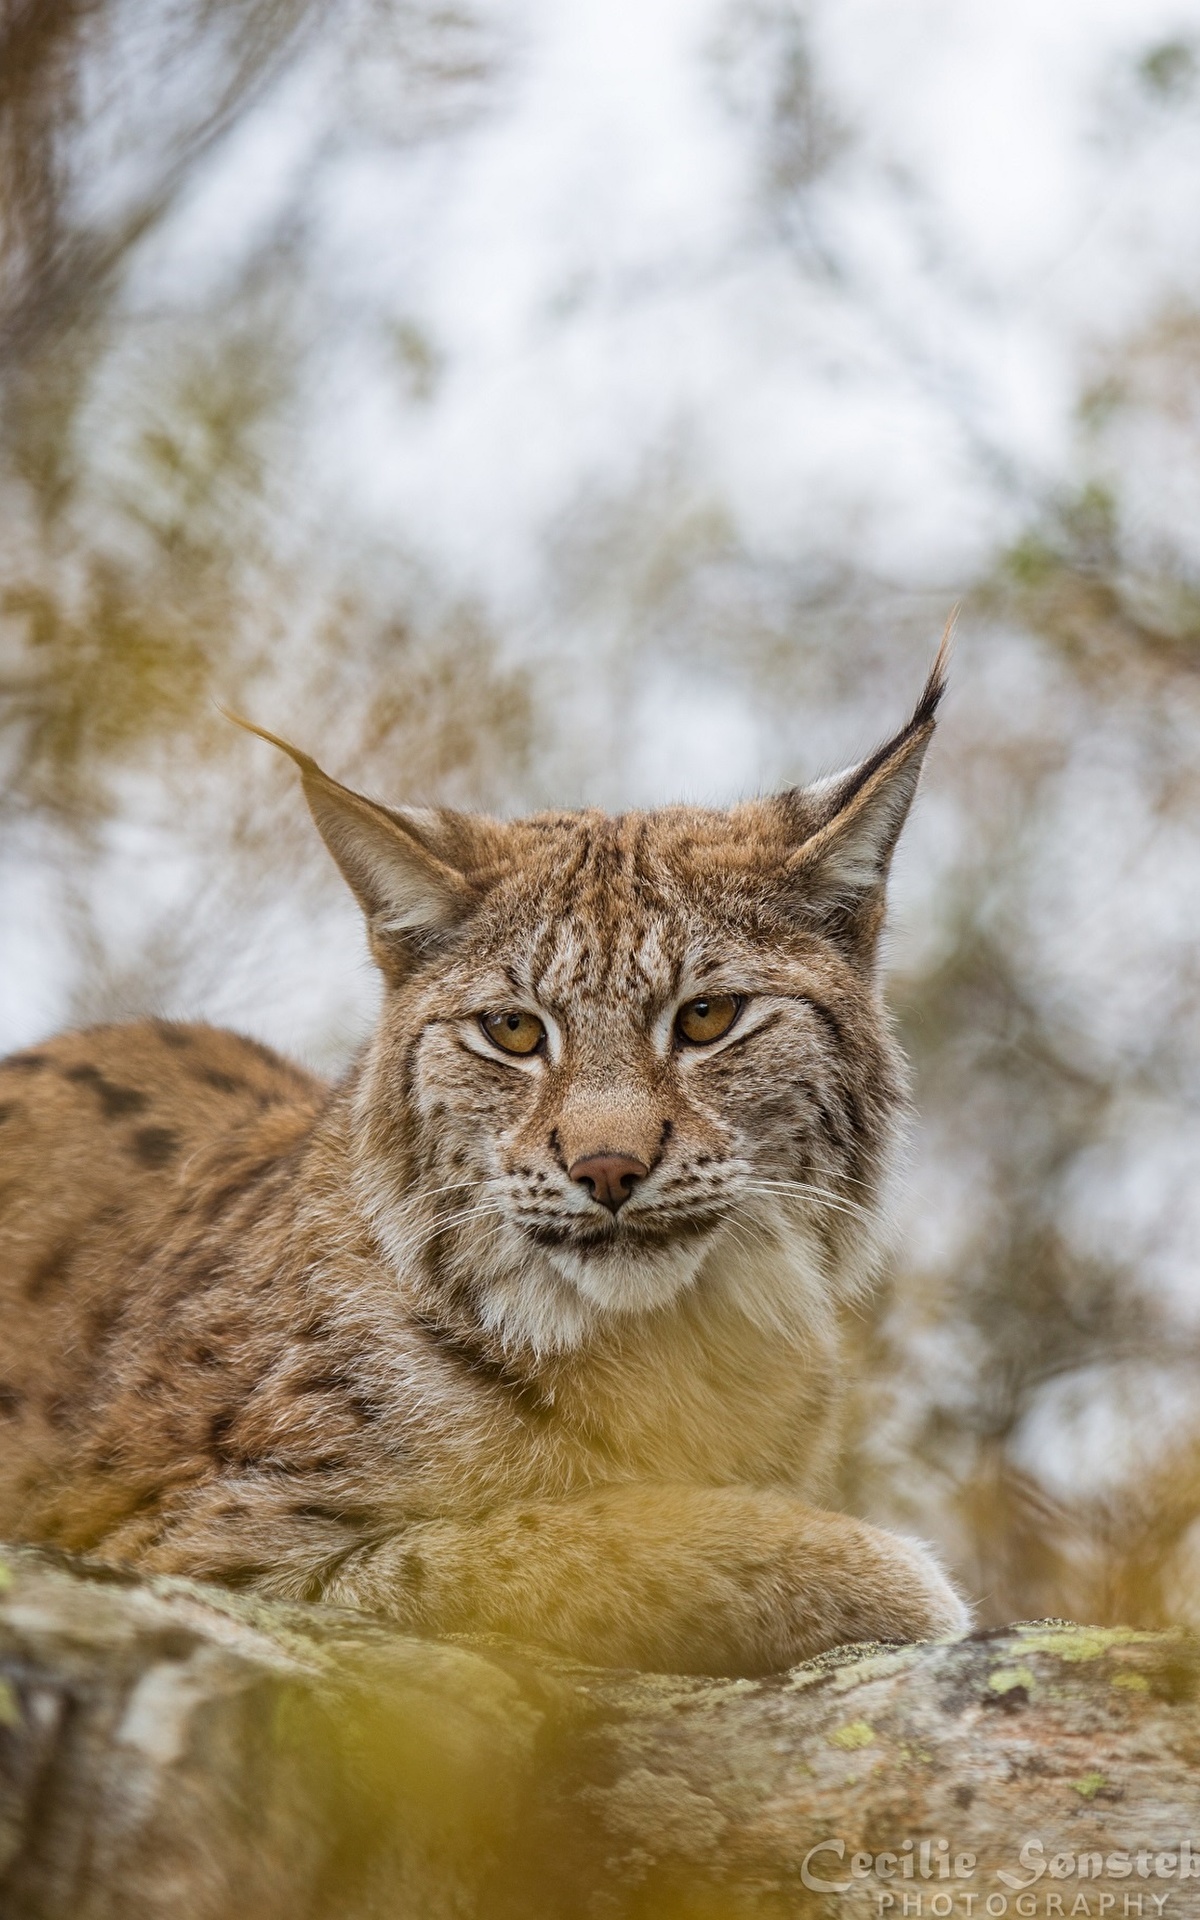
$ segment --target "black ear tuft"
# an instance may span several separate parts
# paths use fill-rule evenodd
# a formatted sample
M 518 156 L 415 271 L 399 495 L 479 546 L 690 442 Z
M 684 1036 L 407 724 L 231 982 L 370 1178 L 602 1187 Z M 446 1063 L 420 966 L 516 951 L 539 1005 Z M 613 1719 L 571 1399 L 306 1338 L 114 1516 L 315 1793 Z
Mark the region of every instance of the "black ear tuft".
M 883 917 L 883 894 L 892 854 L 910 808 L 945 686 L 955 615 L 951 616 L 919 701 L 905 727 L 860 764 L 813 787 L 780 796 L 779 805 L 790 822 L 803 827 L 802 837 L 786 861 L 787 882 L 795 913 L 802 923 L 823 928 L 839 940 L 858 961 L 869 962 Z
M 956 605 L 947 620 L 935 659 L 923 691 L 909 723 L 909 729 L 918 729 L 934 722 L 947 687 L 949 664 L 953 649 L 959 609 Z
M 933 731 L 941 702 L 946 691 L 958 611 L 955 606 L 946 623 L 936 657 L 913 713 L 902 729 L 863 761 L 843 774 L 820 784 L 819 791 L 824 803 L 824 820 L 830 821 L 849 804 L 883 767 L 904 757 L 904 750 L 923 737 L 926 745 Z

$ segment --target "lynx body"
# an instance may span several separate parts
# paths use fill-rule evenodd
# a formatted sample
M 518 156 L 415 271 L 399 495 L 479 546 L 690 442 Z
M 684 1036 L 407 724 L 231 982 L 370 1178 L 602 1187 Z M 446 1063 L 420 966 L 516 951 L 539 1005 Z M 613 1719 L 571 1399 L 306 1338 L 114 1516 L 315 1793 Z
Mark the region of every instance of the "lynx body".
M 362 906 L 385 990 L 378 1030 L 342 1082 L 330 1089 L 254 1042 L 208 1028 L 155 1021 L 67 1034 L 0 1066 L 0 1535 L 55 1543 L 114 1561 L 379 1610 L 417 1631 L 505 1631 L 590 1660 L 712 1672 L 767 1672 L 846 1639 L 911 1639 L 961 1629 L 967 1613 L 924 1548 L 813 1504 L 828 1491 L 844 1377 L 840 1327 L 873 1278 L 879 1204 L 905 1102 L 902 1068 L 880 1006 L 875 959 L 888 861 L 913 794 L 941 688 L 939 665 L 909 726 L 861 767 L 816 787 L 722 811 L 547 815 L 506 823 L 444 811 L 389 810 L 341 787 L 293 749 L 316 823 Z

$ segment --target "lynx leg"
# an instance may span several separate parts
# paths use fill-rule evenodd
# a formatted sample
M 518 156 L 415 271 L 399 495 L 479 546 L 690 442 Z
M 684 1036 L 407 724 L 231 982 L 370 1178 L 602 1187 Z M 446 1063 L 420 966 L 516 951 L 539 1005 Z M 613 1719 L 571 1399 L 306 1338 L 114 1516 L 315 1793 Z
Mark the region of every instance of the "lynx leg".
M 415 1630 L 437 1632 L 493 1631 L 536 1641 L 577 1659 L 666 1670 L 750 1674 L 780 1670 L 831 1646 L 861 1640 L 905 1641 L 961 1633 L 970 1624 L 967 1609 L 923 1547 L 844 1516 L 812 1509 L 783 1495 L 750 1489 L 641 1484 L 611 1487 L 565 1500 L 537 1502 L 497 1510 L 475 1521 L 423 1521 L 384 1543 L 348 1556 L 324 1592 L 328 1600 L 382 1611 Z

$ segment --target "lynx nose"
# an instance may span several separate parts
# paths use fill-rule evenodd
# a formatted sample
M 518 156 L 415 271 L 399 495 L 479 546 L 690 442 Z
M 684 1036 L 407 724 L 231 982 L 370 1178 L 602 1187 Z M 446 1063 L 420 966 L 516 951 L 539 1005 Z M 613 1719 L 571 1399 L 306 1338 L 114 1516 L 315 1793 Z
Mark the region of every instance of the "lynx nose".
M 630 1197 L 634 1183 L 648 1176 L 649 1169 L 642 1161 L 632 1156 L 612 1153 L 587 1156 L 575 1161 L 568 1170 L 569 1178 L 588 1188 L 591 1199 L 606 1207 L 615 1215 Z

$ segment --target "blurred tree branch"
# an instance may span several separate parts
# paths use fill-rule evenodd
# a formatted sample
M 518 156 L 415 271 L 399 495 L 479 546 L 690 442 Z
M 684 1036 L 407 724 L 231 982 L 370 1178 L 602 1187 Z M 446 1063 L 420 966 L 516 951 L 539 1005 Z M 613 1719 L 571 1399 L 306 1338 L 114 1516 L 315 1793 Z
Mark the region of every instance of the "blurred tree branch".
M 94 325 L 119 284 L 121 269 L 135 246 L 174 206 L 200 160 L 273 83 L 300 43 L 304 28 L 330 14 L 325 0 L 174 0 L 159 12 L 158 31 L 168 17 L 175 31 L 168 55 L 173 66 L 185 64 L 197 75 L 190 113 L 155 154 L 146 140 L 138 148 L 140 180 L 105 220 L 81 215 L 77 205 L 78 173 L 73 144 L 81 125 L 84 70 L 102 42 L 117 32 L 132 9 L 117 0 L 2 0 L 0 11 L 0 278 L 4 293 L 0 333 L 0 363 L 10 376 L 28 360 L 53 351 L 64 332 L 84 322 Z M 149 87 L 145 97 L 122 103 L 126 115 L 153 105 Z

